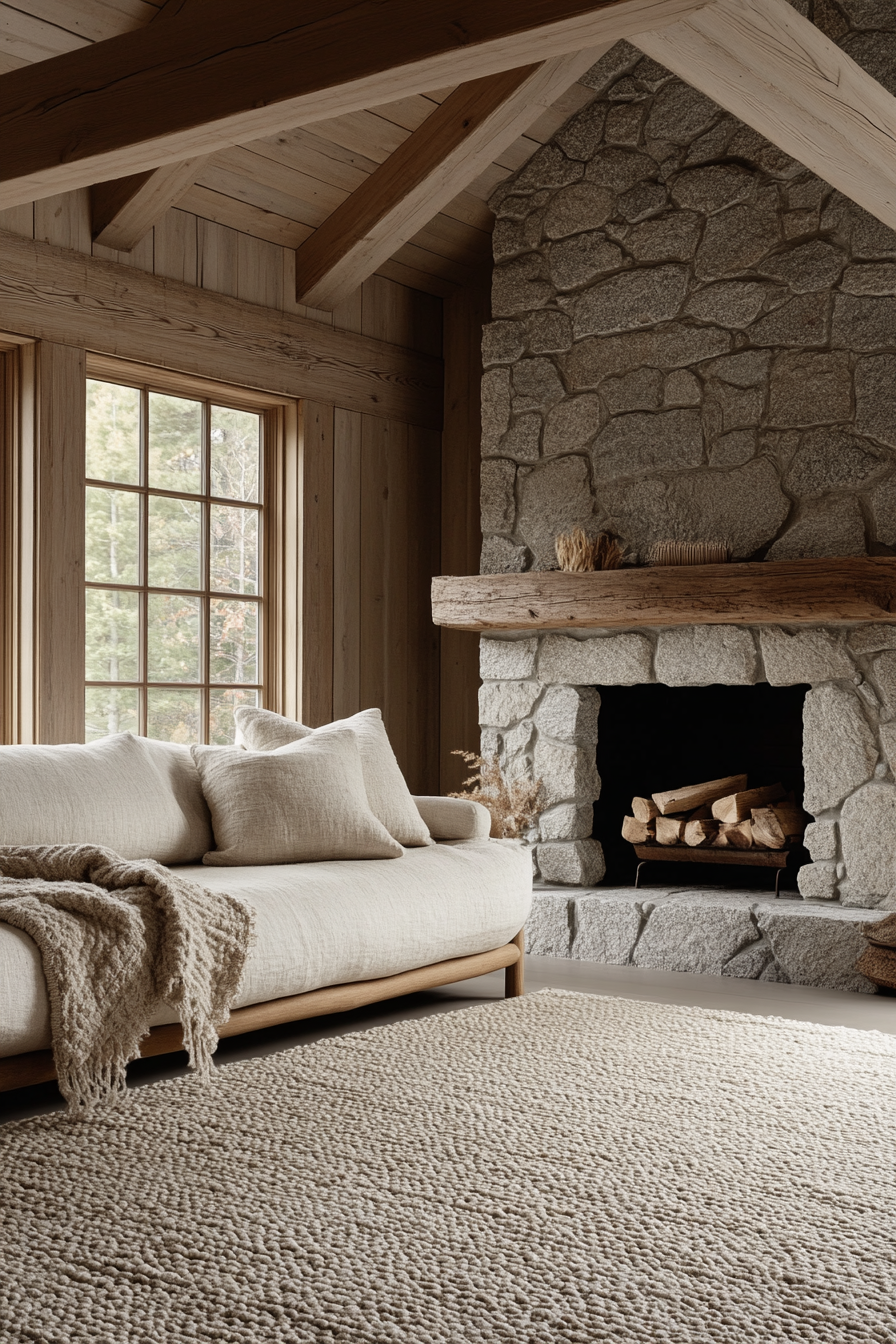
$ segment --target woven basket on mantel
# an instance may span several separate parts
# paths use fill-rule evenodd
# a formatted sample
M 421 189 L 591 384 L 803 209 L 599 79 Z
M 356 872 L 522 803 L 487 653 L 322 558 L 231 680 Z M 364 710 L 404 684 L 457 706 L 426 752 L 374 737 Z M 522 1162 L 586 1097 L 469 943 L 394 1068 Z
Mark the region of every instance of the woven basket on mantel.
M 649 551 L 648 563 L 653 566 L 683 566 L 725 563 L 730 560 L 730 549 L 726 544 L 719 542 L 693 542 L 663 541 L 654 544 Z

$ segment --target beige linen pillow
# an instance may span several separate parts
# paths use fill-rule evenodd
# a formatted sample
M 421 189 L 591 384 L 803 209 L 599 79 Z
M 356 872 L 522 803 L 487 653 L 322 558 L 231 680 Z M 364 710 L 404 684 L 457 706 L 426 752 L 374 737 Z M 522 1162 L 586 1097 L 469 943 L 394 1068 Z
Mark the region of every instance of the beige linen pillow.
M 360 752 L 364 781 L 371 810 L 395 840 L 407 848 L 432 844 L 429 831 L 415 805 L 393 751 L 379 709 L 369 709 L 314 730 L 271 711 L 243 706 L 234 711 L 239 734 L 247 748 L 254 751 L 268 752 L 300 740 L 349 729 L 356 735 Z
M 352 731 L 346 730 L 312 736 L 274 751 L 261 753 L 234 748 L 195 746 L 191 749 L 211 813 L 216 849 L 204 854 L 203 864 L 218 866 L 294 863 L 338 859 L 380 859 L 401 857 L 403 850 L 371 812 L 367 799 L 357 741 Z

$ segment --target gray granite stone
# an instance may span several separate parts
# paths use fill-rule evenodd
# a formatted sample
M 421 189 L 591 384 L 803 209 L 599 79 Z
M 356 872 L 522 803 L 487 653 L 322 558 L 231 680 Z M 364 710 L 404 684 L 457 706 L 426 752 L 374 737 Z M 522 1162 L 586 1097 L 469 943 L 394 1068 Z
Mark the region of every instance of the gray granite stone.
M 582 746 L 596 746 L 598 735 L 598 715 L 601 697 L 595 688 L 572 685 L 551 685 L 547 689 L 535 715 L 535 721 L 540 733 L 567 743 Z
M 525 414 L 516 419 L 494 449 L 484 448 L 482 456 L 486 458 L 494 456 L 511 459 L 522 462 L 538 461 L 542 420 L 538 414 Z
M 896 94 L 896 33 L 869 32 L 852 34 L 842 42 L 842 48 L 858 65 L 875 79 L 891 94 Z
M 603 149 L 595 155 L 587 166 L 585 172 L 586 179 L 614 192 L 620 194 L 626 191 L 637 183 L 651 178 L 657 172 L 657 166 L 654 160 L 645 154 L 622 148 L 611 147 Z
M 856 28 L 863 29 L 896 30 L 896 13 L 890 0 L 839 0 L 840 6 L 849 20 Z
M 896 329 L 896 297 L 856 296 L 849 294 L 835 294 L 830 341 L 833 346 L 841 346 L 852 351 L 876 351 L 892 346 Z
M 786 302 L 769 314 L 761 318 L 749 328 L 748 336 L 754 344 L 762 346 L 789 346 L 800 347 L 824 345 L 827 341 L 830 300 L 828 292 L 818 292 L 798 296 Z
M 502 730 L 500 734 L 500 743 L 502 760 L 509 777 L 523 776 L 527 778 L 531 777 L 530 766 L 534 725 L 531 719 L 524 719 L 511 728 Z M 483 733 L 496 730 L 485 727 Z
M 852 679 L 855 667 L 840 635 L 828 629 L 807 629 L 789 633 L 780 627 L 770 626 L 760 629 L 760 647 L 767 681 L 772 685 L 791 685 L 803 683 L 816 683 L 838 679 Z
M 608 965 L 628 965 L 640 931 L 643 917 L 642 906 L 635 893 L 629 889 L 609 890 L 581 896 L 575 899 L 575 932 L 570 953 L 573 958 Z
M 481 408 L 482 438 L 483 450 L 494 451 L 509 427 L 510 417 L 510 371 L 502 368 L 487 370 L 482 379 L 481 390 Z
M 534 676 L 538 644 L 537 637 L 507 640 L 483 636 L 480 640 L 480 674 L 483 680 L 498 680 L 525 679 Z
M 596 100 L 568 122 L 555 137 L 555 141 L 569 159 L 590 160 L 601 145 L 607 112 L 606 105 Z
M 644 117 L 644 106 L 639 102 L 613 106 L 608 113 L 605 128 L 605 142 L 609 145 L 614 145 L 635 147 L 639 144 Z
M 753 635 L 749 630 L 734 626 L 684 626 L 660 631 L 657 644 L 655 664 L 657 681 L 670 686 L 704 686 L 716 683 L 726 685 L 753 685 L 760 675 Z
M 541 841 L 561 841 L 591 838 L 593 828 L 593 804 L 564 803 L 543 812 L 539 818 L 539 834 Z
M 871 675 L 881 695 L 883 703 L 889 715 L 896 712 L 896 651 L 889 650 L 881 652 L 874 657 L 871 664 Z
M 596 394 L 585 394 L 562 402 L 554 407 L 547 416 L 544 429 L 543 448 L 545 456 L 553 456 L 574 451 L 587 445 L 599 430 L 602 418 L 601 402 Z
M 564 398 L 565 392 L 561 379 L 552 361 L 545 357 L 523 358 L 515 363 L 512 370 L 512 407 L 515 414 L 538 410 L 547 410 Z
M 531 254 L 504 263 L 495 269 L 493 276 L 492 295 L 492 311 L 495 318 L 508 317 L 545 307 L 553 300 L 553 290 L 547 275 L 544 261 L 539 254 Z
M 592 802 L 599 796 L 600 788 L 593 749 L 583 749 L 573 745 L 559 744 L 540 738 L 536 741 L 534 755 L 534 769 L 535 777 L 542 780 L 544 804 L 548 806 L 561 802 L 575 800 Z
M 557 568 L 555 545 L 557 535 L 575 525 L 586 523 L 591 516 L 593 504 L 589 481 L 588 463 L 583 457 L 569 456 L 555 459 L 535 467 L 519 467 L 518 472 L 518 490 L 519 496 L 518 531 L 533 553 L 539 568 Z
M 633 227 L 625 238 L 625 247 L 635 260 L 641 263 L 668 261 L 686 261 L 692 258 L 698 244 L 702 227 L 702 219 L 697 213 L 682 211 L 651 219 Z
M 542 310 L 532 315 L 530 322 L 529 346 L 533 354 L 564 352 L 571 347 L 573 340 L 573 330 L 571 320 L 567 314 L 553 310 Z
M 765 398 L 765 389 L 762 385 L 746 388 L 738 388 L 717 379 L 708 379 L 705 386 L 704 418 L 708 434 L 719 433 L 740 428 L 755 429 L 761 421 Z
M 664 384 L 663 403 L 666 407 L 682 406 L 680 407 L 699 406 L 702 400 L 702 387 L 697 377 L 688 370 L 682 369 L 674 371 L 666 376 Z
M 760 282 L 746 281 L 723 281 L 703 287 L 690 295 L 686 304 L 686 312 L 700 320 L 731 328 L 742 328 L 748 326 L 758 315 L 767 299 L 774 293 L 771 287 Z
M 487 367 L 494 364 L 512 363 L 523 355 L 525 348 L 525 328 L 521 323 L 510 321 L 497 321 L 483 327 L 482 348 L 483 364 Z
M 871 624 L 857 627 L 849 631 L 847 641 L 850 648 L 857 656 L 886 649 L 896 649 L 896 625 L 882 624 Z
M 663 970 L 704 974 L 721 974 L 723 966 L 746 944 L 754 942 L 757 936 L 748 898 L 719 895 L 713 899 L 694 900 L 687 892 L 673 894 L 653 908 L 632 955 L 633 965 Z
M 516 509 L 514 490 L 516 466 L 513 462 L 502 459 L 490 459 L 482 462 L 480 491 L 482 528 L 484 532 L 511 532 L 515 521 Z
M 803 717 L 803 752 L 805 777 L 804 806 L 809 813 L 815 815 L 839 806 L 849 794 L 871 779 L 878 757 L 877 744 L 854 691 L 838 685 L 823 685 L 810 690 L 806 695 Z
M 849 420 L 852 412 L 852 379 L 848 352 L 843 351 L 829 352 L 785 351 L 774 358 L 771 369 L 768 424 L 781 427 L 825 425 Z
M 649 327 L 672 318 L 678 313 L 687 290 L 688 272 L 683 266 L 665 265 L 652 268 L 626 271 L 594 285 L 580 297 L 574 308 L 574 328 L 576 337 L 630 330 L 641 327 Z
M 598 229 L 615 213 L 616 195 L 612 190 L 592 182 L 580 182 L 566 188 L 554 196 L 547 210 L 544 221 L 544 236 L 551 240 L 562 239 L 572 235 Z
M 804 835 L 804 843 L 809 852 L 813 862 L 829 861 L 833 862 L 837 859 L 838 837 L 837 825 L 833 822 L 816 822 L 808 823 Z
M 534 189 L 561 188 L 578 180 L 582 176 L 583 166 L 581 162 L 568 159 L 557 145 L 548 143 L 537 150 L 516 177 L 515 186 L 519 189 L 530 187 Z
M 836 556 L 858 556 L 866 553 L 865 521 L 859 502 L 854 497 L 838 495 L 828 499 L 812 500 L 803 505 L 787 529 L 769 548 L 766 556 L 767 560 L 787 560 Z
M 848 260 L 846 254 L 828 242 L 816 240 L 794 247 L 788 251 L 765 259 L 759 267 L 763 273 L 786 284 L 795 292 L 802 293 L 829 288 L 836 283 Z
M 737 467 L 749 461 L 756 454 L 756 435 L 754 430 L 736 430 L 724 434 L 715 440 L 710 449 L 709 460 L 711 466 L 721 468 Z
M 479 723 L 484 726 L 507 727 L 527 717 L 531 712 L 542 691 L 541 685 L 535 681 L 490 681 L 479 688 Z
M 582 639 L 552 634 L 543 637 L 538 656 L 538 676 L 543 683 L 587 686 L 614 685 L 631 685 L 653 681 L 653 645 L 645 635 L 635 632 Z
M 770 946 L 763 938 L 746 947 L 729 960 L 722 968 L 721 975 L 746 979 L 758 979 L 772 962 L 773 958 Z
M 869 436 L 890 447 L 896 448 L 896 355 L 885 354 L 857 359 L 855 369 L 856 411 L 855 426 L 858 431 Z
M 637 412 L 612 418 L 595 438 L 591 448 L 594 477 L 597 484 L 623 476 L 639 476 L 648 471 L 699 466 L 703 460 L 703 433 L 700 413 L 696 410 L 681 409 L 658 412 Z
M 785 485 L 788 490 L 803 497 L 822 494 L 831 490 L 860 486 L 881 469 L 884 459 L 867 441 L 836 428 L 817 429 L 800 437 L 800 447 L 792 459 L 785 477 Z
M 780 226 L 774 200 L 766 192 L 754 202 L 736 205 L 708 219 L 696 257 L 697 275 L 709 279 L 739 271 L 756 264 L 780 241 Z
M 770 902 L 756 907 L 757 923 L 772 948 L 776 963 L 792 983 L 868 993 L 875 992 L 872 983 L 853 969 L 866 944 L 860 928 L 864 919 L 874 917 L 867 912 L 848 910 L 836 906 L 816 907 L 788 902 Z
M 611 414 L 616 415 L 641 410 L 658 410 L 662 403 L 664 377 L 659 370 L 648 368 L 640 368 L 620 377 L 607 379 L 600 388 L 602 398 Z
M 840 289 L 854 295 L 871 295 L 892 296 L 896 295 L 896 263 L 890 262 L 856 264 L 847 268 L 840 282 Z
M 890 773 L 896 776 L 896 719 L 887 723 L 881 724 L 879 728 L 879 738 L 883 755 L 889 767 Z
M 763 350 L 748 350 L 732 354 L 713 360 L 705 369 L 706 374 L 738 387 L 745 388 L 756 386 L 764 382 L 768 376 L 771 358 L 771 352 Z
M 655 98 L 646 126 L 647 133 L 654 138 L 680 144 L 687 144 L 707 129 L 720 113 L 718 105 L 705 95 L 679 79 L 662 88 Z
M 770 175 L 779 178 L 795 178 L 805 171 L 804 166 L 779 149 L 750 127 L 737 122 L 734 134 L 729 142 L 728 151 L 733 158 L 746 159 Z
M 874 515 L 877 540 L 887 546 L 896 546 L 896 477 L 890 476 L 887 480 L 876 486 L 871 492 L 869 498 Z
M 641 53 L 627 42 L 621 41 L 611 46 L 607 52 L 580 78 L 578 82 L 602 95 L 609 87 L 623 75 L 633 69 L 643 57 Z
M 574 390 L 595 388 L 606 377 L 627 372 L 640 365 L 669 369 L 678 368 L 709 359 L 730 349 L 731 335 L 718 329 L 692 327 L 680 322 L 673 322 L 655 330 L 645 330 L 607 337 L 592 337 L 579 342 L 565 358 L 565 366 L 570 385 Z
M 587 886 L 599 883 L 605 874 L 605 862 L 601 845 L 595 839 L 584 839 L 575 841 L 539 843 L 536 849 L 537 862 L 542 879 L 547 882 L 554 882 L 575 886 Z
M 708 214 L 712 214 L 728 206 L 753 198 L 757 188 L 757 175 L 736 164 L 713 164 L 684 170 L 672 179 L 671 192 L 673 199 L 678 206 Z
M 659 182 L 644 181 L 638 183 L 620 196 L 617 202 L 617 213 L 630 224 L 637 224 L 659 213 L 666 205 L 668 198 L 668 191 Z
M 842 850 L 854 902 L 860 900 L 869 907 L 885 902 L 892 907 L 896 897 L 896 785 L 875 781 L 867 784 L 846 800 L 842 810 L 840 825 Z
M 684 162 L 686 166 L 713 163 L 723 158 L 735 130 L 737 124 L 732 117 L 721 119 L 705 133 L 694 140 L 686 153 Z
M 517 544 L 506 538 L 493 536 L 484 538 L 480 558 L 480 573 L 485 574 L 513 573 L 525 571 L 527 556 L 527 548 Z
M 570 290 L 617 270 L 623 265 L 624 259 L 621 248 L 602 233 L 583 233 L 552 244 L 548 256 L 551 280 L 559 291 Z
M 497 219 L 492 237 L 492 245 L 493 255 L 496 262 L 503 262 L 508 259 L 532 252 L 539 247 L 542 236 L 542 219 L 539 213 L 535 212 L 522 219 Z
M 542 891 L 536 888 L 533 894 L 533 902 L 525 927 L 526 951 L 534 955 L 569 957 L 572 934 L 571 919 L 571 899 L 569 894 L 550 891 Z
M 836 901 L 838 894 L 837 863 L 821 861 L 802 866 L 799 870 L 797 876 L 798 889 L 805 900 L 822 901 Z

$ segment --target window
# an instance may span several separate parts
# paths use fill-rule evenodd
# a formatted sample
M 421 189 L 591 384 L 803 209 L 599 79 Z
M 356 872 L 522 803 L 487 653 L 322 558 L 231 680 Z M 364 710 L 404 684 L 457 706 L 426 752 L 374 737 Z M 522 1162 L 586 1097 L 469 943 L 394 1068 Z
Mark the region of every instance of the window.
M 216 400 L 91 378 L 87 385 L 86 584 L 86 741 L 124 730 L 170 741 L 230 743 L 234 735 L 233 711 L 238 704 L 259 704 L 262 684 L 263 565 L 263 414 Z

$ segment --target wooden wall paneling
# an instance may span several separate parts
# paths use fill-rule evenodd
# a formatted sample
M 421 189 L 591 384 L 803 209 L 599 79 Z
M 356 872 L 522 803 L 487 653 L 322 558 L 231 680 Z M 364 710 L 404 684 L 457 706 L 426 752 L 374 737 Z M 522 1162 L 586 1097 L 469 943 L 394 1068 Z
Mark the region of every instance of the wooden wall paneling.
M 164 165 L 150 172 L 93 184 L 90 189 L 91 231 L 95 241 L 122 252 L 129 252 L 143 240 L 170 209 L 174 208 L 199 177 L 206 163 L 205 155 L 182 162 Z
M 264 632 L 264 683 L 263 702 L 266 707 L 290 717 L 298 717 L 301 699 L 300 670 L 300 577 L 302 570 L 301 545 L 302 541 L 299 438 L 299 405 L 292 402 L 268 409 L 264 415 L 264 503 L 265 507 L 264 572 L 265 627 Z
M 30 238 L 34 238 L 34 203 L 27 203 L 0 211 L 0 230 L 6 231 Z
M 83 742 L 85 653 L 84 581 L 86 362 L 84 349 L 42 341 L 38 348 L 36 416 L 38 523 L 36 558 L 35 615 L 37 732 L 40 743 Z
M 34 239 L 62 247 L 89 253 L 91 249 L 89 195 L 85 188 L 35 201 L 34 206 Z
M 432 620 L 430 598 L 431 576 L 439 572 L 441 519 L 441 436 L 436 432 L 410 427 L 408 431 L 408 507 L 407 524 L 408 546 L 407 584 L 408 592 L 407 625 L 408 655 L 408 733 L 406 747 L 406 771 L 415 793 L 436 795 L 440 790 L 440 632 Z
M 240 233 L 237 239 L 237 298 L 242 301 L 276 309 L 283 309 L 283 266 L 281 249 L 272 244 Z
M 198 282 L 201 288 L 232 297 L 237 297 L 238 249 L 239 234 L 234 230 L 210 220 L 199 218 L 197 224 Z
M 441 544 L 441 574 L 446 575 L 477 575 L 482 540 L 480 525 L 480 452 L 481 430 L 479 390 L 482 370 L 480 349 L 483 325 L 490 319 L 489 275 L 483 274 L 478 283 L 451 296 L 445 303 L 445 348 L 446 394 L 442 449 L 441 492 L 442 525 Z M 440 781 L 443 794 L 459 789 L 468 772 L 461 760 L 450 753 L 456 749 L 478 752 L 480 739 L 478 718 L 479 638 L 462 631 L 443 630 L 441 635 L 440 718 Z
M 363 321 L 363 285 L 342 304 L 338 305 L 330 316 L 334 327 L 340 330 L 361 333 Z
M 195 184 L 181 199 L 181 207 L 201 217 L 234 229 L 282 246 L 296 248 L 312 231 L 309 226 L 259 207 L 253 204 Z
M 304 539 L 303 499 L 302 409 L 299 403 L 293 402 L 282 412 L 282 497 L 285 518 L 280 540 L 285 537 L 279 556 L 281 563 L 280 587 L 281 605 L 280 615 L 281 641 L 280 649 L 282 694 L 279 712 L 298 721 L 302 715 L 302 596 L 303 564 L 302 547 Z
M 361 655 L 360 633 L 361 621 L 361 574 L 365 559 L 362 554 L 361 511 L 362 486 L 361 475 L 361 415 L 336 408 L 334 424 L 334 559 L 333 593 L 334 619 L 333 715 L 337 718 L 347 717 L 363 708 L 360 697 Z
M 296 314 L 326 326 L 334 326 L 332 313 L 298 303 L 295 298 L 296 290 L 295 276 L 296 254 L 294 250 L 285 248 L 278 248 L 281 268 L 281 298 L 280 307 L 282 311 Z
M 411 348 L 441 359 L 443 348 L 443 335 L 444 303 L 440 297 L 415 291 L 411 323 Z
M 411 615 L 410 592 L 411 532 L 416 521 L 411 518 L 411 476 L 408 426 L 395 422 L 384 422 L 384 474 L 381 485 L 383 530 L 381 536 L 384 602 L 383 678 L 384 692 L 382 704 L 383 717 L 398 760 L 414 791 L 412 735 L 415 727 L 410 705 Z M 362 563 L 370 564 L 374 557 L 367 551 L 362 557 Z
M 387 464 L 391 423 L 362 415 L 361 428 L 361 571 L 360 575 L 361 613 L 359 637 L 360 647 L 360 706 L 385 708 L 386 690 L 388 596 L 386 586 L 385 546 L 388 527 L 388 497 Z
M 302 492 L 302 553 L 301 720 L 314 728 L 333 719 L 333 643 L 334 407 L 306 400 L 302 406 L 301 460 Z
M 154 274 L 194 286 L 198 285 L 198 248 L 197 217 L 191 213 L 177 209 L 170 209 L 162 215 L 153 229 L 154 241 Z
M 154 270 L 154 231 L 151 229 L 130 252 L 122 252 L 107 247 L 95 241 L 92 245 L 92 255 L 102 260 L 134 268 L 152 274 Z
M 17 544 L 18 540 L 18 473 L 17 468 L 18 350 L 0 350 L 0 742 L 9 743 L 16 741 L 17 588 L 18 584 Z

